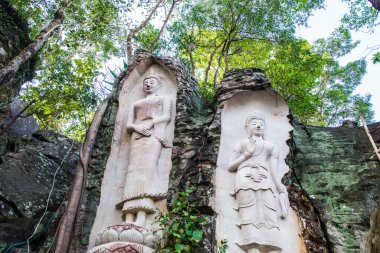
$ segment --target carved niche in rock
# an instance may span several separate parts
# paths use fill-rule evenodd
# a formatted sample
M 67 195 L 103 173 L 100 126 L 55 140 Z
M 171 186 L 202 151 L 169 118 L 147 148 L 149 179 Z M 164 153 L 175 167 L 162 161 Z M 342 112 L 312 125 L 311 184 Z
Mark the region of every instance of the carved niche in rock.
M 153 223 L 156 210 L 166 211 L 166 197 L 171 166 L 172 141 L 174 136 L 174 128 L 175 106 L 177 88 L 175 79 L 169 70 L 159 64 L 154 64 L 152 59 L 145 59 L 136 66 L 123 81 L 119 96 L 119 106 L 116 117 L 113 140 L 102 183 L 100 202 L 94 224 L 91 232 L 89 246 L 90 252 L 101 252 L 115 248 L 128 249 L 132 247 L 137 252 L 151 252 L 154 239 L 152 232 L 159 228 Z
M 289 201 L 287 191 L 281 180 L 289 170 L 285 159 L 290 150 L 286 143 L 290 137 L 289 133 L 292 129 L 288 119 L 289 108 L 283 99 L 273 89 L 268 88 L 263 90 L 249 91 L 243 91 L 236 93 L 223 103 L 221 114 L 221 138 L 215 178 L 216 194 L 214 203 L 217 214 L 216 238 L 218 242 L 226 239 L 228 243 L 227 253 L 298 253 L 305 252 L 303 240 L 300 236 L 300 221 L 295 212 L 289 205 Z

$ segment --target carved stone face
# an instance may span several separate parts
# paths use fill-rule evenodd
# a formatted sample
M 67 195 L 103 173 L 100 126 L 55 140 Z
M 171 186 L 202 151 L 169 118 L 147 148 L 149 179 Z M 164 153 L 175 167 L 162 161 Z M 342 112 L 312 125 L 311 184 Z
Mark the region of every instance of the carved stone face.
M 261 137 L 264 135 L 265 127 L 265 125 L 263 121 L 258 119 L 253 119 L 249 124 L 247 130 L 250 136 L 254 136 Z
M 148 78 L 143 81 L 143 86 L 144 92 L 146 92 L 148 94 L 156 94 L 158 90 L 159 86 L 158 81 L 154 78 Z

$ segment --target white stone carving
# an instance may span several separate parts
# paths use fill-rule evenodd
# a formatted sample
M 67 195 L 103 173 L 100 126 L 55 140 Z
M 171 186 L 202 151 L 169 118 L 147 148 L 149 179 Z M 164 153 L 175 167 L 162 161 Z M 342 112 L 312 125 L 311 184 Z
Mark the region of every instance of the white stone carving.
M 236 243 L 248 252 L 281 252 L 282 248 L 276 239 L 280 236 L 280 230 L 277 219 L 279 211 L 282 218 L 287 216 L 289 206 L 287 190 L 280 180 L 278 170 L 278 148 L 272 143 L 264 139 L 265 129 L 265 119 L 263 114 L 259 112 L 255 112 L 247 117 L 245 125 L 249 138 L 240 141 L 234 150 L 228 169 L 230 172 L 235 173 L 235 188 L 232 194 L 236 199 L 236 205 L 234 209 L 239 212 L 239 222 L 237 225 L 241 230 L 242 240 Z M 276 202 L 278 198 L 281 210 L 277 210 Z
M 130 223 L 126 224 L 122 224 L 110 226 L 98 233 L 95 243 L 95 246 L 119 241 L 122 242 L 127 242 L 144 245 L 148 247 L 152 247 L 157 240 L 159 239 L 157 235 L 155 235 L 149 230 L 133 224 Z
M 287 206 L 286 190 L 280 181 L 289 170 L 285 160 L 289 152 L 287 141 L 293 128 L 289 122 L 289 108 L 284 99 L 271 89 L 238 92 L 224 102 L 221 114 L 221 137 L 215 179 L 216 192 L 213 207 L 217 213 L 216 228 L 216 237 L 217 241 L 227 240 L 227 253 L 268 253 L 272 252 L 291 253 L 302 253 L 307 252 L 304 242 L 300 236 L 302 227 L 301 222 L 293 208 Z M 245 124 L 248 115 L 252 115 L 254 111 L 259 111 L 264 115 L 252 117 L 248 120 L 249 124 L 246 129 Z M 260 123 L 260 131 L 254 128 L 256 123 Z M 261 124 L 265 125 L 265 129 L 261 129 Z M 261 120 L 265 115 L 265 123 Z
M 155 206 L 154 201 L 166 197 L 166 191 L 161 191 L 166 188 L 158 185 L 164 183 L 159 180 L 158 164 L 161 154 L 163 148 L 171 148 L 172 144 L 166 133 L 166 128 L 172 117 L 172 102 L 170 98 L 158 95 L 159 85 L 159 79 L 156 74 L 150 74 L 143 80 L 143 87 L 146 97 L 133 104 L 130 110 L 126 128 L 131 136 L 129 160 L 125 183 L 123 200 L 118 203 L 117 206 L 122 206 L 123 214 L 125 218 L 125 222 L 133 222 L 140 226 L 145 227 L 147 214 L 155 212 Z
M 109 243 L 103 244 L 96 247 L 87 252 L 88 253 L 153 253 L 152 249 L 139 244 L 127 242 L 111 242 Z
M 90 252 L 152 252 L 151 247 L 157 239 L 152 233 L 159 229 L 159 225 L 153 223 L 157 209 L 164 213 L 166 209 L 166 197 L 171 166 L 172 143 L 174 132 L 175 102 L 177 91 L 176 79 L 168 69 L 161 65 L 153 62 L 152 59 L 145 59 L 134 68 L 122 82 L 118 97 L 119 104 L 116 117 L 111 147 L 102 183 L 100 202 L 94 224 L 91 232 L 89 246 Z

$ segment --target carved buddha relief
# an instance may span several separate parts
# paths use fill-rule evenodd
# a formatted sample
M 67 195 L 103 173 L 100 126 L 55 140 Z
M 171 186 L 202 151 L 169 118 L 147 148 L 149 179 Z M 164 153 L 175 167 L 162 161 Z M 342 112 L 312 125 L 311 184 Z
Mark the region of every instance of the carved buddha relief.
M 172 143 L 174 136 L 175 103 L 177 91 L 176 81 L 173 75 L 164 67 L 148 60 L 143 62 L 134 69 L 123 82 L 123 85 L 119 93 L 119 105 L 116 117 L 112 144 L 102 183 L 102 194 L 93 228 L 91 234 L 89 246 L 90 252 L 102 252 L 116 247 L 124 250 L 131 247 L 138 248 L 136 252 L 151 253 L 154 242 L 159 238 L 153 232 L 158 229 L 157 225 L 153 224 L 156 210 L 165 211 L 169 177 L 171 166 Z
M 165 187 L 159 186 L 163 183 L 159 180 L 159 169 L 158 164 L 161 154 L 163 148 L 172 148 L 172 143 L 166 135 L 166 128 L 172 117 L 172 108 L 173 104 L 172 100 L 168 97 L 158 95 L 160 84 L 159 78 L 154 73 L 148 75 L 143 82 L 143 88 L 146 96 L 132 105 L 128 117 L 126 129 L 131 136 L 129 160 L 125 183 L 123 200 L 117 205 L 122 206 L 123 215 L 125 222 L 132 222 L 141 227 L 145 227 L 147 213 L 154 213 L 156 208 L 154 204 L 155 200 L 161 199 L 166 197 Z
M 278 221 L 278 217 L 284 218 L 287 216 L 289 207 L 288 194 L 285 186 L 281 183 L 281 179 L 278 170 L 278 165 L 279 155 L 277 146 L 269 141 L 265 140 L 265 119 L 262 113 L 256 112 L 247 117 L 245 124 L 245 128 L 249 136 L 249 139 L 244 139 L 239 142 L 234 150 L 229 164 L 228 169 L 235 177 L 235 186 L 232 195 L 235 199 L 236 204 L 234 208 L 239 214 L 239 223 L 235 224 L 240 228 L 241 236 L 241 241 L 236 242 L 240 247 L 250 253 L 282 252 L 281 246 L 278 242 L 281 233 Z

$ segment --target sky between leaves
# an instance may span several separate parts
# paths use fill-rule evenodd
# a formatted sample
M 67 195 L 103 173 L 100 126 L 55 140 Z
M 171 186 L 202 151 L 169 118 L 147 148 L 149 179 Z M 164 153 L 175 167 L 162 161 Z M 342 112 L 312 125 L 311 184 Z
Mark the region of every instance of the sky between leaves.
M 204 93 L 211 102 L 215 85 L 222 79 L 224 71 L 231 68 L 258 67 L 265 69 L 274 86 L 287 100 L 300 121 L 317 125 L 338 125 L 343 118 L 357 118 L 361 110 L 370 119 L 372 113 L 369 106 L 368 97 L 351 94 L 356 87 L 361 87 L 360 83 L 367 63 L 363 59 L 363 49 L 358 55 L 351 58 L 343 57 L 356 46 L 356 38 L 352 39 L 348 29 L 338 29 L 332 38 L 329 34 L 341 24 L 340 19 L 342 15 L 335 10 L 344 8 L 331 6 L 332 0 L 325 0 L 325 10 L 320 10 L 324 0 L 275 0 L 271 1 L 215 0 L 182 0 L 160 39 L 153 49 L 154 53 L 174 56 L 182 60 L 188 67 L 193 69 Z M 139 25 L 154 4 L 148 1 L 104 0 L 73 0 L 73 4 L 68 8 L 65 21 L 60 32 L 53 36 L 40 53 L 35 79 L 23 93 L 25 102 L 37 101 L 29 108 L 43 127 L 56 130 L 80 139 L 89 123 L 96 106 L 110 91 L 113 79 L 125 66 L 126 42 L 130 29 Z M 32 26 L 32 38 L 44 24 L 40 11 L 52 12 L 59 1 L 55 0 L 10 0 L 16 5 Z M 156 18 L 133 38 L 134 49 L 139 47 L 148 48 L 157 35 L 172 1 L 167 0 L 165 12 L 161 9 L 155 14 Z M 310 13 L 317 13 L 309 22 L 312 30 L 302 29 L 297 33 L 311 42 L 303 41 L 292 36 L 298 24 L 305 25 Z M 356 17 L 354 13 L 347 23 L 360 29 L 368 26 L 368 19 Z M 119 63 L 117 69 L 111 66 L 101 68 L 110 58 Z M 368 2 L 364 0 L 342 0 L 351 4 Z M 319 34 L 314 29 L 323 30 L 322 36 L 309 37 L 310 34 Z M 332 11 L 333 21 L 327 19 L 327 11 Z M 366 17 L 374 16 L 372 10 L 367 8 Z M 369 92 L 377 101 L 374 87 Z M 367 65 L 371 66 L 369 53 Z M 326 37 L 314 43 L 314 39 Z M 30 10 L 38 11 L 30 14 Z M 45 15 L 45 20 L 51 18 Z
M 355 40 L 360 40 L 360 44 L 349 54 L 338 61 L 343 64 L 360 58 L 366 55 L 367 65 L 367 72 L 362 80 L 362 84 L 356 88 L 355 92 L 364 95 L 368 93 L 372 95 L 371 101 L 373 105 L 373 109 L 375 113 L 374 118 L 376 122 L 380 121 L 380 79 L 379 75 L 380 69 L 380 64 L 374 64 L 371 59 L 373 54 L 370 49 L 371 48 L 380 44 L 380 27 L 376 25 L 370 33 L 367 29 L 361 29 L 360 31 L 352 32 L 353 38 Z M 342 2 L 335 0 L 325 0 L 326 7 L 323 9 L 315 11 L 314 15 L 308 20 L 309 27 L 302 27 L 297 30 L 297 35 L 306 39 L 312 42 L 323 37 L 328 37 L 335 28 L 339 27 L 341 18 L 348 12 L 348 5 Z

